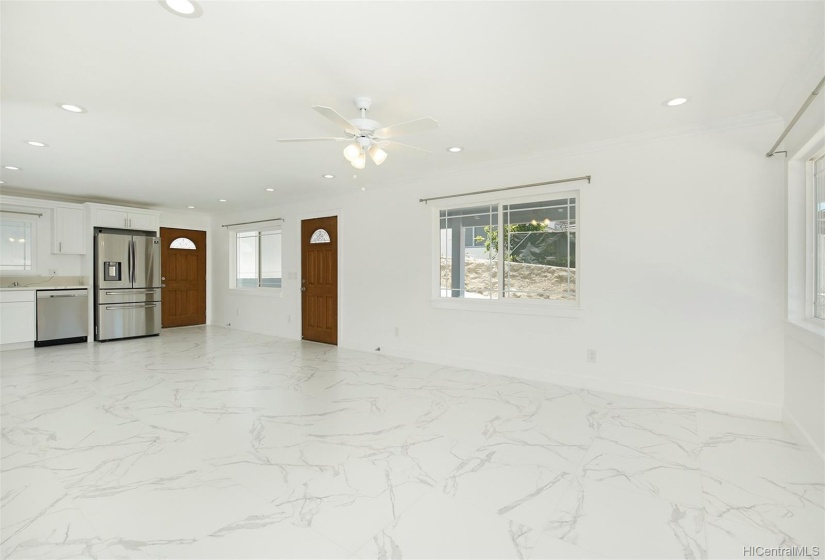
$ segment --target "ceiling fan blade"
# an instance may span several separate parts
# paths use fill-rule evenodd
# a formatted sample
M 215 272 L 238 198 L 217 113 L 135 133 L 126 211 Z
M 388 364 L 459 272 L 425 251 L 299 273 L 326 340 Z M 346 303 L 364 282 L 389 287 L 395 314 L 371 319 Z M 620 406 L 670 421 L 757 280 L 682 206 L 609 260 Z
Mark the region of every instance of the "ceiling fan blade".
M 410 121 L 393 125 L 380 129 L 375 132 L 375 136 L 382 138 L 391 138 L 397 136 L 434 129 L 438 127 L 438 122 L 430 117 L 425 117 Z
M 324 106 L 313 106 L 312 108 L 322 115 L 335 123 L 347 132 L 351 134 L 360 135 L 360 129 L 332 108 Z
M 398 146 L 415 150 L 427 153 L 432 153 L 431 151 L 426 149 L 399 142 L 392 140 L 385 140 L 378 143 L 381 147 L 389 145 L 394 146 Z
M 294 138 L 278 139 L 277 142 L 300 142 L 323 141 L 346 141 L 350 140 L 349 138 L 333 137 L 313 137 L 309 138 Z

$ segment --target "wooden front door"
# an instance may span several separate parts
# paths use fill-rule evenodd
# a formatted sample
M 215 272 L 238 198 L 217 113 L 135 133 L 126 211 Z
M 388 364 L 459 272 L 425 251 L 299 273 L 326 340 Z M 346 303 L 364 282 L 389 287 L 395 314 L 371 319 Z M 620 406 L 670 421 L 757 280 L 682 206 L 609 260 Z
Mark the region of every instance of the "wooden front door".
M 160 228 L 161 246 L 161 271 L 164 287 L 162 291 L 162 328 L 206 324 L 206 231 L 171 228 Z
M 337 248 L 338 244 L 337 231 L 337 216 L 303 220 L 301 230 L 302 266 L 301 288 L 302 292 L 302 339 L 337 345 L 338 335 L 338 310 L 337 293 L 338 277 Z

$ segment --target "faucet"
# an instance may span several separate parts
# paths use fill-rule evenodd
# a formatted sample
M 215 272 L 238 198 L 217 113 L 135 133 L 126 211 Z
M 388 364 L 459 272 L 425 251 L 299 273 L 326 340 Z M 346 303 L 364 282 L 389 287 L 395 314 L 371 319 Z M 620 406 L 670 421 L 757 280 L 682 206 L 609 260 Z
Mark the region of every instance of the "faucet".
M 20 282 L 14 281 L 11 283 L 11 287 L 17 287 L 21 284 L 18 283 Z

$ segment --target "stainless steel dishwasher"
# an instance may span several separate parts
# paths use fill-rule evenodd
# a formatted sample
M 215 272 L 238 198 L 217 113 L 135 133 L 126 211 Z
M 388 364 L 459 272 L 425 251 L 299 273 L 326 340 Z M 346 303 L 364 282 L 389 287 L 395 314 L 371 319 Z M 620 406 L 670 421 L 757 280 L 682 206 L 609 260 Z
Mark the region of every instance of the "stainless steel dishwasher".
M 87 341 L 88 331 L 88 289 L 56 289 L 54 290 L 37 290 L 37 333 L 35 346 L 42 346 Z

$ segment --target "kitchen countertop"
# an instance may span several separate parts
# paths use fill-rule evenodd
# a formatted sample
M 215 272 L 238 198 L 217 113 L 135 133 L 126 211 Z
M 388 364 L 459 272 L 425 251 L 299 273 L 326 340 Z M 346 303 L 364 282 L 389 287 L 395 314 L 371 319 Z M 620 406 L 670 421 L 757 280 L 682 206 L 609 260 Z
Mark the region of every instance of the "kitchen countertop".
M 49 290 L 74 289 L 89 289 L 91 286 L 83 285 L 69 285 L 53 286 L 26 286 L 4 287 L 0 288 L 0 291 L 26 291 Z

